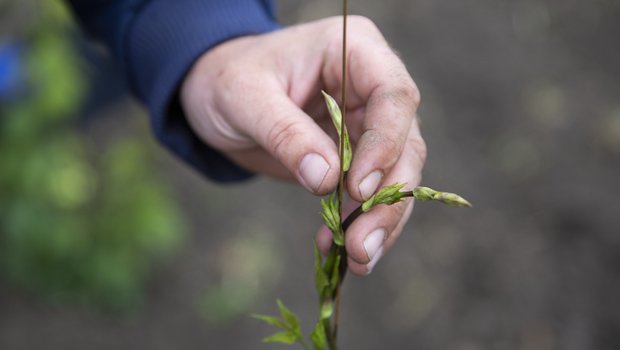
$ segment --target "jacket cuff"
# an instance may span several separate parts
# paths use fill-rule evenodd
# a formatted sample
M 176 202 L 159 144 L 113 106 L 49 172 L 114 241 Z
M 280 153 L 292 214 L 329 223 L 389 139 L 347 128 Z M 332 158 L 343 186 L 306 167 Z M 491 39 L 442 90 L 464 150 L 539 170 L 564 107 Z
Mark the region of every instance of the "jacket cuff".
M 251 174 L 239 168 L 218 152 L 202 142 L 193 131 L 186 119 L 178 100 L 178 89 L 183 79 L 195 61 L 207 50 L 222 42 L 236 37 L 273 31 L 280 26 L 275 22 L 269 1 L 249 0 L 176 0 L 161 0 L 150 2 L 140 9 L 129 26 L 125 42 L 125 59 L 134 92 L 148 106 L 155 135 L 168 148 L 202 173 L 217 181 L 234 181 L 248 178 Z

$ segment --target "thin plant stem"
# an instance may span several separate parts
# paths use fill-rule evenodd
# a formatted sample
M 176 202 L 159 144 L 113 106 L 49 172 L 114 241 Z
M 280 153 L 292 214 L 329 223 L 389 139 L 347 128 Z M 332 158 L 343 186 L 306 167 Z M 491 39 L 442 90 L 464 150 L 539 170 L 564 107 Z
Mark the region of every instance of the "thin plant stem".
M 343 34 L 342 43 L 342 68 L 341 97 L 342 100 L 341 105 L 342 119 L 340 127 L 340 159 L 341 167 L 338 188 L 338 201 L 340 211 L 342 215 L 342 206 L 344 194 L 344 180 L 345 176 L 344 165 L 345 159 L 344 155 L 345 151 L 345 140 L 346 118 L 346 114 L 347 110 L 346 105 L 346 96 L 347 64 L 347 24 L 348 2 L 347 0 L 343 0 L 343 29 L 342 36 Z
M 342 36 L 342 71 L 341 94 L 341 109 L 342 115 L 340 135 L 340 176 L 337 190 L 338 200 L 338 208 L 341 219 L 343 216 L 343 206 L 345 174 L 344 168 L 344 164 L 346 116 L 346 103 L 347 59 L 347 27 L 348 5 L 348 0 L 342 0 L 342 7 L 343 27 Z M 334 297 L 334 314 L 331 326 L 327 338 L 331 350 L 337 350 L 336 344 L 339 320 L 340 301 L 341 291 L 341 287 L 347 267 L 347 255 L 345 246 L 337 247 L 337 252 L 340 256 L 339 278 Z
M 338 201 L 338 209 L 342 218 L 342 212 L 343 206 L 345 174 L 344 168 L 345 162 L 345 141 L 346 119 L 346 114 L 347 110 L 346 105 L 346 95 L 347 63 L 347 24 L 348 2 L 347 0 L 343 0 L 343 14 L 342 63 L 341 102 L 341 114 L 342 116 L 340 128 L 340 138 L 339 142 L 340 148 L 339 152 L 340 162 L 340 171 L 337 191 Z

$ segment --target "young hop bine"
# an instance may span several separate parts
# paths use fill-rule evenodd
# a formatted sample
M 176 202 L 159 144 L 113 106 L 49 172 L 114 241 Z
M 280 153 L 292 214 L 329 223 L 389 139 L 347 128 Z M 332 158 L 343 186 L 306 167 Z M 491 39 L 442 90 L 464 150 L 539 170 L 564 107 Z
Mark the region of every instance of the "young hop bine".
M 341 287 L 347 272 L 347 254 L 344 243 L 345 231 L 358 216 L 378 205 L 391 205 L 412 197 L 422 202 L 433 200 L 458 208 L 471 207 L 469 202 L 457 194 L 437 191 L 427 187 L 417 187 L 410 191 L 403 191 L 406 183 L 396 183 L 382 188 L 349 215 L 346 219 L 342 220 L 343 214 L 344 180 L 351 164 L 352 152 L 346 124 L 346 86 L 347 64 L 346 60 L 347 16 L 347 0 L 343 0 L 342 89 L 342 111 L 332 96 L 322 91 L 332 121 L 338 133 L 339 143 L 340 170 L 339 183 L 335 192 L 321 200 L 322 211 L 321 216 L 332 234 L 332 244 L 328 255 L 323 259 L 316 243 L 314 245 L 314 263 L 315 285 L 319 300 L 319 319 L 309 336 L 311 348 L 303 335 L 298 317 L 283 304 L 282 300 L 277 300 L 280 316 L 256 315 L 252 316 L 280 329 L 277 333 L 263 339 L 264 342 L 291 344 L 299 344 L 306 350 L 337 350 L 337 342 L 339 311 L 341 296 Z
M 319 300 L 319 320 L 310 335 L 311 349 L 302 334 L 298 317 L 285 306 L 282 301 L 277 300 L 280 316 L 254 315 L 252 316 L 280 329 L 279 332 L 263 339 L 264 342 L 271 342 L 289 344 L 299 343 L 304 349 L 324 350 L 323 349 L 337 350 L 336 342 L 338 329 L 338 313 L 340 301 L 340 292 L 347 270 L 347 254 L 344 245 L 344 236 L 347 229 L 358 216 L 378 205 L 391 205 L 412 197 L 422 202 L 434 200 L 456 208 L 472 207 L 470 203 L 459 195 L 453 193 L 437 191 L 427 187 L 417 187 L 410 191 L 403 191 L 406 183 L 397 183 L 383 187 L 354 211 L 343 221 L 341 213 L 342 203 L 336 191 L 320 201 L 322 209 L 321 216 L 332 234 L 332 245 L 327 257 L 322 258 L 315 242 L 314 247 L 314 259 L 315 285 Z M 352 153 L 347 130 L 343 122 L 342 114 L 335 100 L 323 91 L 324 97 L 333 122 L 339 133 L 340 138 L 345 143 L 340 143 L 338 147 L 343 151 L 341 172 L 346 175 L 351 163 Z

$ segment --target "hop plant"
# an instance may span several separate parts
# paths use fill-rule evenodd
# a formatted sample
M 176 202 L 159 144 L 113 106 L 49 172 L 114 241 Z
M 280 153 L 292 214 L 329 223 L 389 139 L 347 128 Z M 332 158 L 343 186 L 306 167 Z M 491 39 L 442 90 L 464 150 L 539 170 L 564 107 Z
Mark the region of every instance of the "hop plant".
M 326 225 L 332 233 L 333 243 L 327 256 L 322 258 L 315 241 L 314 248 L 314 263 L 316 291 L 319 297 L 319 319 L 310 335 L 313 350 L 337 350 L 338 314 L 341 286 L 347 271 L 347 254 L 344 244 L 344 238 L 347 227 L 360 215 L 378 205 L 391 205 L 401 201 L 410 196 L 422 201 L 434 200 L 455 207 L 471 207 L 470 203 L 459 195 L 453 193 L 437 191 L 427 187 L 418 187 L 411 191 L 403 191 L 406 185 L 397 183 L 382 188 L 346 218 L 342 222 L 342 206 L 345 176 L 350 167 L 353 155 L 346 126 L 346 84 L 342 84 L 342 112 L 335 100 L 327 92 L 322 91 L 330 115 L 339 137 L 339 151 L 341 166 L 339 184 L 336 191 L 321 201 L 322 210 L 321 215 Z M 266 342 L 272 342 L 290 344 L 298 343 L 306 350 L 310 349 L 301 332 L 298 319 L 279 299 L 277 302 L 281 316 L 254 315 L 254 317 L 280 329 L 278 333 L 262 339 Z M 347 0 L 343 0 L 342 82 L 346 82 L 346 40 L 347 18 Z
M 428 187 L 417 187 L 410 191 L 403 191 L 407 183 L 396 183 L 382 188 L 373 195 L 343 221 L 340 210 L 341 206 L 339 196 L 335 192 L 321 200 L 322 211 L 321 215 L 326 225 L 332 233 L 333 241 L 332 247 L 327 257 L 323 259 L 316 244 L 314 244 L 315 274 L 315 280 L 316 290 L 319 297 L 319 319 L 310 336 L 311 345 L 313 350 L 336 349 L 336 339 L 338 326 L 337 313 L 339 302 L 339 291 L 346 272 L 346 250 L 344 246 L 344 233 L 349 225 L 360 215 L 378 205 L 392 205 L 411 197 L 423 202 L 430 201 L 436 201 L 457 208 L 471 207 L 470 203 L 462 197 L 454 193 L 438 191 Z M 306 350 L 311 349 L 303 337 L 297 317 L 279 299 L 277 302 L 281 317 L 261 315 L 252 316 L 280 329 L 277 333 L 263 339 L 262 341 L 289 344 L 299 343 Z M 346 145 L 340 145 L 343 156 L 343 173 L 348 170 L 352 155 L 347 132 L 343 124 L 342 114 L 334 99 L 323 91 L 329 113 L 335 126 L 340 132 L 341 138 Z

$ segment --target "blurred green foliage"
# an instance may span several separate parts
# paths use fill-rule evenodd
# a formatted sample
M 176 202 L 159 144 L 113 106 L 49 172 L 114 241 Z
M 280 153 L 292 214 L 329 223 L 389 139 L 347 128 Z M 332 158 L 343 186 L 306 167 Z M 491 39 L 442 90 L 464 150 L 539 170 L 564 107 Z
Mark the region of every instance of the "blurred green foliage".
M 203 295 L 200 304 L 202 315 L 212 325 L 225 325 L 240 316 L 245 316 L 256 302 L 262 298 L 279 280 L 283 272 L 281 255 L 280 257 L 277 242 L 267 229 L 255 224 L 250 227 L 244 228 L 242 234 L 231 237 L 218 249 L 219 253 L 214 258 L 213 265 L 218 269 L 219 281 L 210 285 Z
M 165 187 L 155 175 L 147 144 L 138 140 L 121 139 L 111 143 L 104 152 L 93 152 L 83 134 L 76 128 L 75 117 L 87 87 L 81 63 L 68 33 L 72 26 L 70 17 L 60 1 L 39 2 L 40 17 L 25 33 L 23 57 L 26 73 L 27 92 L 3 105 L 0 114 L 0 271 L 5 278 L 21 287 L 45 296 L 54 301 L 68 301 L 117 310 L 126 309 L 139 303 L 143 297 L 145 284 L 156 258 L 169 254 L 181 242 L 182 220 L 177 209 L 166 193 Z

